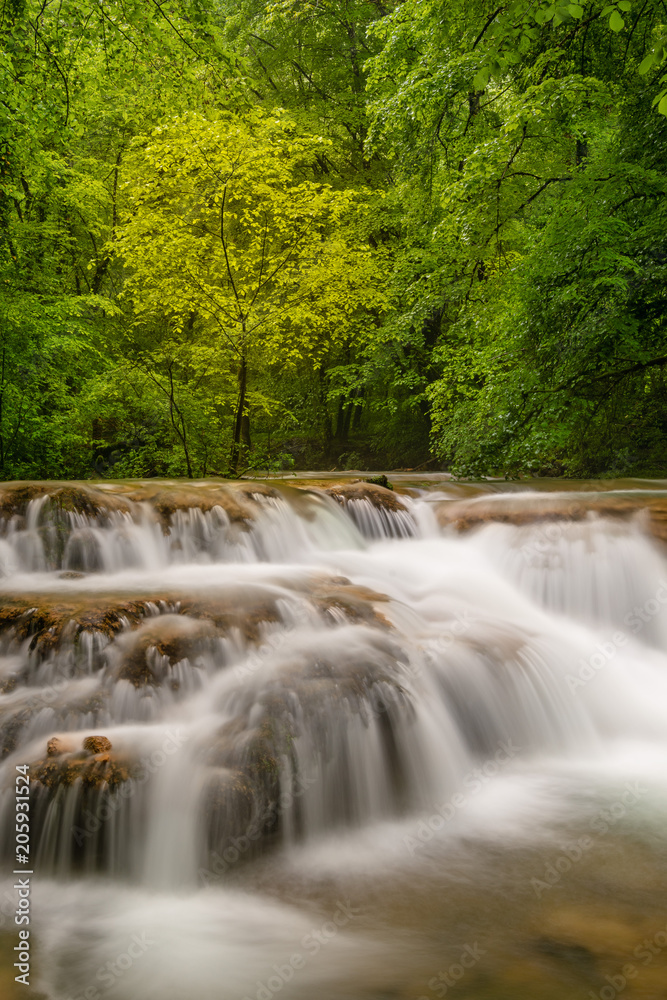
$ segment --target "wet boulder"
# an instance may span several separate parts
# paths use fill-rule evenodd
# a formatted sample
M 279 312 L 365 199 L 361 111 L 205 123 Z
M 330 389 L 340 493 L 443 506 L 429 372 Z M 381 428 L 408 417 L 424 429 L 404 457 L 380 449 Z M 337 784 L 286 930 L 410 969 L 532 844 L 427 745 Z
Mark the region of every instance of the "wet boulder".
M 109 739 L 105 736 L 95 735 L 85 738 L 82 745 L 84 750 L 85 750 L 91 754 L 97 754 L 106 753 L 112 749 L 112 745 Z
M 47 741 L 47 757 L 56 757 L 66 753 L 72 752 L 74 748 L 71 744 L 66 742 L 58 737 L 53 737 Z
M 99 489 L 89 484 L 67 482 L 26 482 L 4 483 L 0 490 L 0 517 L 7 519 L 14 517 L 24 518 L 30 503 L 35 500 L 46 497 L 46 510 L 56 517 L 60 514 L 79 514 L 92 519 L 108 516 L 111 511 L 129 511 L 132 505 L 123 497 L 114 492 Z M 45 511 L 44 520 L 48 519 L 48 515 Z
M 464 499 L 442 500 L 433 505 L 440 526 L 464 533 L 490 523 L 502 523 L 518 526 L 546 522 L 575 522 L 594 517 L 630 522 L 635 520 L 648 533 L 662 542 L 667 542 L 667 496 L 658 491 L 653 494 L 620 491 L 592 493 L 569 492 L 539 493 L 531 490 L 517 493 L 485 494 Z
M 136 771 L 136 765 L 130 760 L 104 753 L 91 754 L 88 750 L 49 756 L 45 757 L 30 764 L 30 776 L 32 781 L 53 791 L 62 787 L 68 787 L 78 782 L 85 789 L 115 788 L 130 779 Z
M 339 503 L 344 506 L 351 501 L 362 499 L 367 501 L 375 508 L 395 512 L 399 511 L 407 512 L 407 506 L 393 490 L 379 484 L 366 481 L 337 484 L 326 489 L 326 493 Z
M 416 525 L 407 505 L 394 491 L 376 483 L 365 481 L 359 481 L 329 487 L 325 492 L 343 507 L 363 536 L 372 540 L 386 538 L 405 538 L 414 536 L 416 532 Z
M 180 614 L 167 614 L 149 618 L 132 631 L 119 638 L 110 654 L 118 660 L 113 674 L 116 680 L 128 680 L 134 687 L 157 686 L 169 679 L 170 668 L 186 659 L 192 664 L 203 654 L 211 650 L 211 642 L 218 634 L 218 630 L 211 620 L 195 618 Z
M 228 484 L 208 483 L 193 485 L 156 483 L 158 484 L 144 484 L 129 495 L 134 502 L 147 503 L 155 513 L 165 532 L 169 531 L 173 520 L 178 513 L 196 509 L 205 513 L 217 507 L 224 511 L 230 523 L 244 531 L 255 514 L 249 494 L 239 489 L 233 489 Z

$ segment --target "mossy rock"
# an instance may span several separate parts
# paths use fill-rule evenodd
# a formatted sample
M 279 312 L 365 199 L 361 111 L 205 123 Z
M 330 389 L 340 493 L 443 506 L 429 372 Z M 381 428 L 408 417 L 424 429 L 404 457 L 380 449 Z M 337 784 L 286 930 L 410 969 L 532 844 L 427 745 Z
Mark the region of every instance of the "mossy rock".
M 393 491 L 393 485 L 389 481 L 385 474 L 369 478 L 362 480 L 366 483 L 379 486 Z
M 213 622 L 206 619 L 195 619 L 185 615 L 168 614 L 147 619 L 135 630 L 122 638 L 122 657 L 115 671 L 115 678 L 129 681 L 134 687 L 159 686 L 167 679 L 166 674 L 157 660 L 149 655 L 153 650 L 171 666 L 187 658 L 191 662 L 202 652 L 219 633 Z
M 104 786 L 114 789 L 134 776 L 139 767 L 131 761 L 105 753 L 91 755 L 83 751 L 79 754 L 55 756 L 36 761 L 30 765 L 30 778 L 49 789 L 72 786 L 75 782 L 80 782 L 84 789 L 98 789 Z
M 362 499 L 366 500 L 376 508 L 392 512 L 407 512 L 407 507 L 392 489 L 366 481 L 347 483 L 329 487 L 325 492 L 344 507 L 349 501 Z
M 29 722 L 32 716 L 31 708 L 23 707 L 12 713 L 7 719 L 2 721 L 0 728 L 0 759 L 3 759 L 14 751 L 18 746 L 22 731 Z
M 83 749 L 92 754 L 102 754 L 107 753 L 112 750 L 112 745 L 110 740 L 106 737 L 99 735 L 94 735 L 88 737 L 83 740 Z
M 246 642 L 255 643 L 262 637 L 262 625 L 280 623 L 282 619 L 278 606 L 279 595 L 261 587 L 241 586 L 233 589 L 224 590 L 206 597 L 190 596 L 186 597 L 179 602 L 179 613 L 211 622 L 220 634 L 227 635 L 234 630 L 240 632 Z
M 91 518 L 98 518 L 112 511 L 130 511 L 131 505 L 124 498 L 113 493 L 99 490 L 87 484 L 60 483 L 48 481 L 5 483 L 0 488 L 0 517 L 9 518 L 16 516 L 25 516 L 29 503 L 39 497 L 48 496 L 48 506 L 52 512 L 79 513 Z
M 98 633 L 112 640 L 130 624 L 131 629 L 150 621 L 159 622 L 154 613 L 155 604 L 167 614 L 183 616 L 199 620 L 198 632 L 200 640 L 206 636 L 227 635 L 234 630 L 239 631 L 247 642 L 257 642 L 261 637 L 263 624 L 282 621 L 278 606 L 279 592 L 259 586 L 221 588 L 218 592 L 204 596 L 164 592 L 148 595 L 139 599 L 124 599 L 114 595 L 90 593 L 68 595 L 48 593 L 16 597 L 4 594 L 0 608 L 0 633 L 10 633 L 19 644 L 30 638 L 30 651 L 44 657 L 49 656 L 68 641 L 78 642 L 81 632 Z M 158 623 L 154 645 L 174 662 L 188 654 L 183 634 L 181 638 L 156 635 L 163 628 Z
M 277 735 L 281 729 L 281 720 L 265 718 L 258 725 L 250 727 L 247 717 L 240 717 L 224 723 L 218 732 L 214 746 L 209 749 L 206 755 L 206 761 L 210 766 L 223 767 L 242 773 L 251 784 L 258 776 L 272 780 L 276 779 L 279 771 L 278 759 L 281 741 L 286 745 L 286 737 L 278 739 Z
M 148 502 L 155 512 L 165 531 L 170 528 L 174 515 L 179 511 L 186 511 L 190 509 L 198 509 L 204 512 L 210 511 L 215 507 L 219 507 L 225 511 L 231 523 L 242 530 L 247 530 L 249 522 L 254 518 L 252 506 L 244 495 L 237 496 L 235 492 L 223 485 L 201 487 L 177 485 L 166 489 L 163 483 L 155 486 L 144 485 L 131 493 L 129 498 L 136 502 Z
M 45 656 L 58 649 L 65 638 L 75 640 L 81 631 L 97 631 L 110 638 L 123 628 L 126 620 L 136 624 L 147 615 L 148 600 L 116 600 L 112 603 L 102 595 L 75 595 L 70 598 L 61 594 L 41 594 L 36 596 L 18 597 L 3 595 L 0 610 L 0 634 L 10 631 L 20 643 L 30 638 L 30 650 Z
M 354 624 L 364 624 L 388 630 L 394 628 L 379 608 L 389 603 L 389 597 L 365 587 L 353 585 L 343 578 L 343 582 L 335 580 L 316 582 L 309 587 L 308 594 L 325 619 L 337 618 L 333 612 L 341 612 L 347 621 Z
M 261 793 L 243 772 L 220 768 L 212 768 L 201 800 L 201 815 L 206 834 L 206 844 L 211 856 L 206 862 L 212 867 L 205 870 L 204 881 L 213 880 L 221 874 L 220 859 L 224 861 L 222 872 L 253 859 L 263 852 L 278 835 L 280 827 L 280 811 L 276 785 L 272 798 L 265 788 Z
M 84 515 L 92 519 L 96 519 L 113 511 L 119 511 L 128 512 L 131 508 L 127 501 L 113 494 L 101 492 L 90 487 L 81 485 L 68 485 L 49 492 L 49 506 L 65 513 L 75 513 Z
M 47 741 L 47 757 L 56 757 L 66 753 L 74 752 L 74 747 L 71 742 L 67 742 L 58 737 L 53 737 Z
M 459 533 L 464 533 L 490 522 L 510 524 L 518 526 L 548 521 L 567 522 L 583 521 L 592 516 L 628 521 L 638 518 L 645 531 L 663 542 L 667 542 L 667 496 L 651 494 L 613 493 L 524 493 L 518 494 L 501 494 L 477 496 L 469 499 L 445 500 L 434 506 L 441 527 L 451 527 Z
M 409 777 L 397 755 L 394 728 L 396 707 L 401 703 L 403 719 L 415 716 L 411 700 L 392 667 L 389 646 L 386 670 L 378 669 L 378 661 L 373 657 L 362 663 L 355 651 L 342 665 L 337 657 L 315 656 L 305 670 L 302 662 L 295 662 L 293 674 L 288 663 L 272 683 L 257 690 L 248 690 L 246 700 L 237 717 L 221 726 L 212 745 L 204 752 L 204 762 L 216 773 L 235 776 L 232 782 L 225 779 L 219 799 L 210 799 L 209 848 L 219 851 L 229 842 L 227 822 L 234 831 L 250 824 L 255 834 L 250 856 L 280 841 L 287 815 L 293 835 L 302 830 L 304 804 L 301 798 L 308 787 L 296 749 L 297 741 L 306 734 L 317 758 L 336 767 L 336 739 L 332 740 L 332 725 L 338 720 L 344 729 L 355 716 L 367 726 L 371 717 L 375 717 L 387 759 L 395 762 L 388 777 L 399 808 L 410 800 Z M 340 819 L 345 815 L 346 803 L 340 800 Z
M 8 519 L 17 515 L 24 515 L 30 502 L 48 493 L 50 484 L 45 482 L 19 482 L 3 484 L 0 490 L 0 516 Z

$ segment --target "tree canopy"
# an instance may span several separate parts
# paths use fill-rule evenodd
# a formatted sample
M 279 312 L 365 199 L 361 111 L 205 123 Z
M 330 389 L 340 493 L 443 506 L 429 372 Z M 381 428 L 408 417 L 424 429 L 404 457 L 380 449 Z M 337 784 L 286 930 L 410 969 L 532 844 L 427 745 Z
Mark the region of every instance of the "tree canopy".
M 76 0 L 65 7 L 40 0 L 10 0 L 2 7 L 0 75 L 0 462 L 3 477 L 239 474 L 249 468 L 444 467 L 463 474 L 664 474 L 667 421 L 665 313 L 665 187 L 667 180 L 667 17 L 657 0 L 487 3 L 483 0 L 215 0 Z

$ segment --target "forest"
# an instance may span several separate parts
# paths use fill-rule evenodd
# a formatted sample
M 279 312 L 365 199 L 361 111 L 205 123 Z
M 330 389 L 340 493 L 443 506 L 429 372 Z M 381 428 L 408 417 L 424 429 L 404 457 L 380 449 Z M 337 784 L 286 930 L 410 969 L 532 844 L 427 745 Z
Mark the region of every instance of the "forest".
M 667 471 L 667 7 L 662 0 L 507 0 L 98 0 L 2 0 L 0 85 L 0 479 L 236 476 L 294 469 L 446 469 L 458 476 L 652 476 Z

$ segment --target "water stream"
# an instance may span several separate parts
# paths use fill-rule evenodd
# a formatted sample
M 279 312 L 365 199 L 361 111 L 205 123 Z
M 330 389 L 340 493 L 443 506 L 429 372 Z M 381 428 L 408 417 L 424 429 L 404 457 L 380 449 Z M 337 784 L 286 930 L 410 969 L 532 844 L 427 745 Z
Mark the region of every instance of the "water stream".
M 173 502 L 137 485 L 86 487 L 79 498 L 45 492 L 6 504 L 0 530 L 0 831 L 5 879 L 0 885 L 0 962 L 10 986 L 14 914 L 14 778 L 16 765 L 30 764 L 33 962 L 32 995 L 58 1000 L 209 1000 L 454 998 L 481 1000 L 562 1000 L 569 998 L 664 1000 L 667 991 L 667 559 L 644 509 L 658 510 L 664 493 L 642 483 L 576 493 L 543 494 L 483 490 L 435 481 L 386 502 L 373 495 L 259 485 L 218 496 L 215 484 L 202 484 L 195 500 Z

